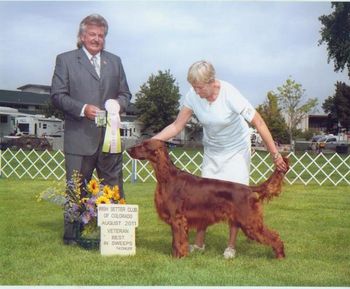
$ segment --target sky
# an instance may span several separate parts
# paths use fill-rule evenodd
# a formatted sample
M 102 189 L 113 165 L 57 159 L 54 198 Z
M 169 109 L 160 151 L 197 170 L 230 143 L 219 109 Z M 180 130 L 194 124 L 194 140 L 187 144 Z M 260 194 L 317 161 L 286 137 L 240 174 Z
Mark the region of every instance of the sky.
M 269 91 L 277 91 L 277 87 L 282 86 L 288 78 L 292 78 L 305 89 L 304 100 L 317 97 L 320 104 L 329 96 L 334 94 L 336 81 L 348 82 L 347 71 L 335 73 L 332 60 L 329 64 L 326 44 L 319 45 L 321 24 L 317 17 L 332 13 L 331 2 L 319 1 L 186 1 L 131 1 L 0 1 L 0 18 L 2 23 L 0 54 L 0 89 L 13 90 L 26 84 L 50 85 L 57 55 L 63 52 L 75 49 L 79 23 L 86 16 L 93 13 L 99 13 L 109 22 L 109 30 L 106 40 L 106 50 L 121 57 L 131 92 L 135 101 L 135 95 L 152 74 L 157 75 L 159 71 L 169 70 L 175 79 L 182 95 L 186 94 L 190 87 L 186 80 L 188 68 L 193 62 L 204 59 L 210 61 L 216 69 L 217 78 L 230 82 L 256 107 L 264 102 Z

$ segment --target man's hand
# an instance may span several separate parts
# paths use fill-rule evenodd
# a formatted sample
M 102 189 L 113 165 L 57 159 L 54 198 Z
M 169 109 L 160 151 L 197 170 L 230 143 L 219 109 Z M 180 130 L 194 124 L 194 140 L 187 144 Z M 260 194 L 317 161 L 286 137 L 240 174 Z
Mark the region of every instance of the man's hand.
M 87 104 L 85 108 L 84 113 L 85 117 L 86 117 L 91 120 L 95 120 L 95 118 L 97 114 L 98 110 L 99 112 L 100 110 L 101 109 L 93 105 Z

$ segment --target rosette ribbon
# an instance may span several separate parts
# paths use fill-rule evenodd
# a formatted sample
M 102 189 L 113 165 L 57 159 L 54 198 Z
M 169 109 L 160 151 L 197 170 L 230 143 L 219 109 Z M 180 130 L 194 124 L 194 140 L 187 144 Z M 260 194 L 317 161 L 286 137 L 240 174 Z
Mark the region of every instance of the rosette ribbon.
M 119 104 L 115 99 L 110 99 L 106 101 L 105 106 L 107 113 L 107 122 L 104 140 L 102 151 L 106 153 L 121 153 L 122 149 L 121 148 L 121 140 L 120 131 L 121 123 L 119 114 L 120 108 Z

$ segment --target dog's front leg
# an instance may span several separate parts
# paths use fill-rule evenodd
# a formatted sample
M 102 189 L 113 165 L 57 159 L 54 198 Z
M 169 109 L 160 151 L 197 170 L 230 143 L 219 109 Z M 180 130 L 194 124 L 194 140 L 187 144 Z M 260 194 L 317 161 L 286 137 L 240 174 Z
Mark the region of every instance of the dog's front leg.
M 189 244 L 188 243 L 188 231 L 187 220 L 185 216 L 181 215 L 177 215 L 176 217 L 172 219 L 171 223 L 173 240 L 172 241 L 172 253 L 173 257 L 180 258 L 188 255 Z

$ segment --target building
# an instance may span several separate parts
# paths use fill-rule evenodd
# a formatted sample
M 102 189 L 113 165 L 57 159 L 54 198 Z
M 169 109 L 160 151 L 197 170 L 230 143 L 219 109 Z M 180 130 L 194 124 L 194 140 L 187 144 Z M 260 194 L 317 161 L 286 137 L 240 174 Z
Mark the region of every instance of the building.
M 29 92 L 41 94 L 50 94 L 51 87 L 47 85 L 45 85 L 29 84 L 22 86 L 17 89 L 23 92 Z
M 48 103 L 49 99 L 49 93 L 42 90 L 40 90 L 41 92 L 37 92 L 38 88 L 43 86 L 31 85 L 27 85 L 20 88 L 25 88 L 25 90 L 14 91 L 8 90 L 0 90 L 0 106 L 5 107 L 13 108 L 18 110 L 19 112 L 29 114 L 41 114 L 42 108 Z M 31 86 L 34 89 L 30 89 Z
M 304 117 L 298 126 L 298 129 L 300 129 L 303 131 L 312 130 L 316 131 L 323 132 L 327 131 L 328 115 L 326 114 L 309 114 Z

